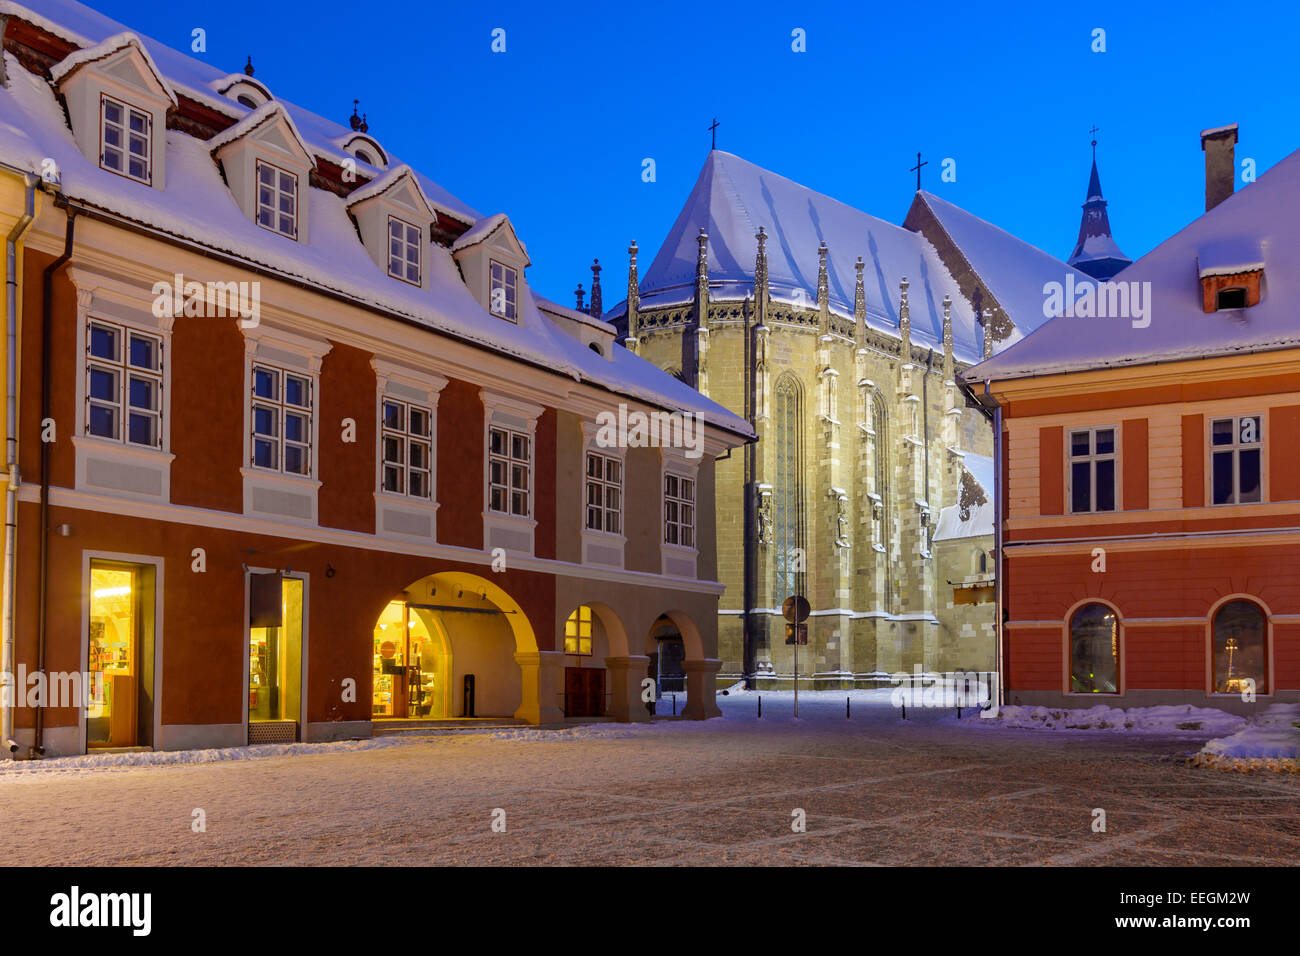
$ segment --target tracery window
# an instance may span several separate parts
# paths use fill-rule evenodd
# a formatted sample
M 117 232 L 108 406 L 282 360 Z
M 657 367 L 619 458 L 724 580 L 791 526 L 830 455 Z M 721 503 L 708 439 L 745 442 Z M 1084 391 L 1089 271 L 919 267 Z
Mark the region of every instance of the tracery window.
M 789 595 L 803 593 L 805 577 L 805 520 L 803 484 L 803 390 L 797 378 L 788 373 L 780 378 L 775 389 L 775 476 L 772 500 L 775 553 L 775 598 L 782 600 Z

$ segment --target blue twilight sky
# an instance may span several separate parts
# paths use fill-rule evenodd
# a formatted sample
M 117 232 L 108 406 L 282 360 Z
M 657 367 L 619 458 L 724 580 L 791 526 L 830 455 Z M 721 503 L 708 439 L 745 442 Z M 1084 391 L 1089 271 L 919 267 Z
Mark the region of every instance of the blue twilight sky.
M 1090 162 L 1089 127 L 1099 126 L 1098 164 L 1115 238 L 1134 260 L 1204 211 L 1201 129 L 1239 122 L 1238 161 L 1251 157 L 1261 173 L 1300 145 L 1300 7 L 1261 3 L 1105 2 L 1087 4 L 674 2 L 575 3 L 421 2 L 349 3 L 253 0 L 92 0 L 91 6 L 141 32 L 184 50 L 196 25 L 207 30 L 206 60 L 233 73 L 252 55 L 257 75 L 276 95 L 345 123 L 357 97 L 379 142 L 485 214 L 507 212 L 530 251 L 532 286 L 566 305 L 578 281 L 589 287 L 592 257 L 602 261 L 606 308 L 624 297 L 627 242 L 639 241 L 643 275 L 696 179 L 709 148 L 709 123 L 719 117 L 718 146 L 883 219 L 900 224 L 913 195 L 915 153 L 925 154 L 924 187 L 1063 259 L 1076 239 Z M 956 183 L 940 182 L 940 163 L 956 160 Z M 506 53 L 491 52 L 493 28 L 506 30 Z M 792 30 L 806 31 L 806 53 L 792 52 Z M 642 182 L 644 158 L 654 158 L 658 181 Z M 1095 28 L 1105 29 L 1105 53 L 1091 51 Z

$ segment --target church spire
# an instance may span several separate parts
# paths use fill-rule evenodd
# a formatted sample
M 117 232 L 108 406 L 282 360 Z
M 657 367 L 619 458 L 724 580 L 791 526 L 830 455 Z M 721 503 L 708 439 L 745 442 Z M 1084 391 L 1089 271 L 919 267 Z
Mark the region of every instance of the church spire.
M 1067 263 L 1097 280 L 1108 280 L 1131 262 L 1121 251 L 1112 236 L 1106 208 L 1107 203 L 1102 194 L 1096 159 L 1096 142 L 1095 137 L 1091 143 L 1093 150 L 1091 172 L 1076 246 Z M 1094 135 L 1098 130 L 1094 127 L 1092 131 Z
M 600 276 L 601 268 L 598 258 L 593 260 L 593 264 L 590 268 L 593 274 L 590 296 L 590 305 L 589 314 L 596 319 L 602 318 L 602 293 L 600 283 Z

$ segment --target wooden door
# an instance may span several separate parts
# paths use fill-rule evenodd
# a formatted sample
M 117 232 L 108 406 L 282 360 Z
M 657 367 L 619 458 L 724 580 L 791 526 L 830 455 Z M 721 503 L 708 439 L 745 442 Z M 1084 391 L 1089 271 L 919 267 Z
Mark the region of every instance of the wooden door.
M 568 667 L 565 671 L 565 716 L 570 717 L 591 717 L 603 715 L 605 672 L 603 668 L 590 668 Z

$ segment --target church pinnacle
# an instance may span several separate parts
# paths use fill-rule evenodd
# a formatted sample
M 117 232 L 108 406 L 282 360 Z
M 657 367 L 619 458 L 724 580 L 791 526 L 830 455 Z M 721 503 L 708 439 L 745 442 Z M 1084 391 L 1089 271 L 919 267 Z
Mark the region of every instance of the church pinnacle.
M 1107 281 L 1132 261 L 1121 252 L 1112 236 L 1106 208 L 1107 203 L 1102 194 L 1096 160 L 1096 142 L 1095 137 L 1092 141 L 1093 157 L 1091 171 L 1076 247 L 1068 260 L 1068 264 L 1097 280 Z M 1095 126 L 1091 131 L 1094 135 L 1098 131 Z

